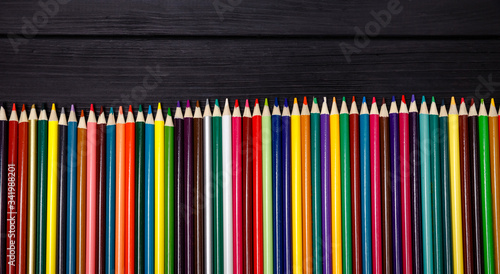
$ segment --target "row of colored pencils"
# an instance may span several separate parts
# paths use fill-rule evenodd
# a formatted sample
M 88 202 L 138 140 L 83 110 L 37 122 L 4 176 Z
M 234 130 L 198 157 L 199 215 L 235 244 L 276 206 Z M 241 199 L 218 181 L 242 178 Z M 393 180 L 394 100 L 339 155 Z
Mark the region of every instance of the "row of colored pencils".
M 111 107 L 106 120 L 103 108 L 97 113 L 92 104 L 87 116 L 82 109 L 79 119 L 73 105 L 67 119 L 64 107 L 58 115 L 54 104 L 48 116 L 44 105 L 39 113 L 34 105 L 28 111 L 23 104 L 19 117 L 15 104 L 8 119 L 4 107 L 0 110 L 0 273 L 434 273 L 500 273 L 500 122 L 493 98 L 488 112 L 482 99 L 478 111 L 475 102 L 457 104 L 453 96 L 448 109 L 442 101 L 439 111 L 433 96 L 430 104 L 423 96 L 419 106 L 413 95 L 408 106 L 404 96 L 398 106 L 394 96 L 389 104 L 383 98 L 380 107 L 374 97 L 370 106 L 364 97 L 359 111 L 354 96 L 349 111 L 345 96 L 339 106 L 334 97 L 330 109 L 326 98 L 319 104 L 316 97 L 311 103 L 304 98 L 301 109 L 296 98 L 290 106 L 286 98 L 281 108 L 277 98 L 272 105 L 266 99 L 262 108 L 256 99 L 252 112 L 248 99 L 242 107 L 237 99 L 231 109 L 227 98 L 223 108 L 216 99 L 212 109 L 207 99 L 203 112 L 198 100 L 193 108 L 188 100 L 184 112 L 179 101 L 174 116 L 169 108 L 165 116 L 159 103 L 154 117 L 151 105 L 146 112 L 140 105 L 136 114 L 130 105 L 127 113 L 121 106 L 116 114 Z

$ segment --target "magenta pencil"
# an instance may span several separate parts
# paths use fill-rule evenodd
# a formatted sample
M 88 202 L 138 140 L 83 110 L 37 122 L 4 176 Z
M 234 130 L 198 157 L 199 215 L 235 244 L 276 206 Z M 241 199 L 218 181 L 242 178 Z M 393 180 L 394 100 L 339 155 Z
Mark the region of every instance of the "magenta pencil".
M 233 273 L 238 274 L 243 273 L 243 222 L 242 193 L 242 154 L 241 150 L 242 130 L 242 119 L 238 100 L 235 100 L 235 102 L 232 119 L 232 177 L 233 181 L 232 183 L 233 187 L 232 191 L 233 215 Z
M 379 113 L 375 97 L 373 97 L 370 115 L 370 152 L 371 166 L 370 164 L 371 172 L 371 193 L 372 233 L 372 261 L 373 273 L 382 273 L 382 228 L 381 205 L 380 173 L 380 149 L 379 118 Z
M 92 104 L 89 112 L 87 124 L 87 199 L 86 206 L 87 204 L 86 241 L 86 269 L 90 271 L 95 269 L 96 261 L 96 248 L 97 216 L 97 149 L 96 143 L 97 125 L 93 104 Z
M 410 181 L 410 169 L 409 146 L 409 115 L 404 95 L 402 97 L 399 114 L 400 153 L 400 165 L 401 191 L 402 235 L 403 274 L 412 274 L 412 253 L 411 230 L 411 199 L 410 194 L 411 190 Z

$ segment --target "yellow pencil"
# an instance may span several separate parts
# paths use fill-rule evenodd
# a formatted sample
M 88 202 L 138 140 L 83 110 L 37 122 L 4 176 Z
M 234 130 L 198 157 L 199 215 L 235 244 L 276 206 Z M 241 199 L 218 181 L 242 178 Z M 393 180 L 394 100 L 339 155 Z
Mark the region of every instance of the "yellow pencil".
M 331 203 L 332 237 L 332 273 L 342 273 L 342 235 L 341 202 L 341 176 L 340 153 L 340 141 L 339 114 L 335 97 L 334 96 L 330 116 L 330 139 L 331 161 Z
M 293 265 L 294 273 L 302 273 L 303 269 L 302 242 L 302 206 L 301 183 L 301 121 L 300 113 L 297 101 L 295 97 L 291 118 L 291 167 L 292 171 L 291 178 L 292 190 L 291 188 L 292 204 L 292 233 Z
M 48 157 L 47 180 L 48 189 L 47 194 L 48 207 L 47 208 L 47 222 L 46 255 L 46 273 L 56 273 L 56 248 L 57 244 L 56 240 L 57 230 L 57 173 L 58 147 L 58 120 L 55 107 L 53 103 L 48 124 Z
M 449 128 L 449 148 L 450 170 L 451 209 L 452 229 L 453 259 L 453 265 L 454 273 L 459 274 L 463 274 L 463 254 L 462 231 L 461 195 L 460 166 L 459 128 L 458 113 L 454 97 L 452 97 L 451 100 L 448 118 Z
M 155 193 L 154 191 L 155 199 L 155 212 L 154 216 L 155 224 L 155 256 L 154 261 L 155 265 L 154 270 L 155 273 L 165 273 L 165 188 L 164 190 L 165 182 L 165 146 L 164 137 L 165 131 L 164 120 L 160 103 L 159 102 L 155 122 Z

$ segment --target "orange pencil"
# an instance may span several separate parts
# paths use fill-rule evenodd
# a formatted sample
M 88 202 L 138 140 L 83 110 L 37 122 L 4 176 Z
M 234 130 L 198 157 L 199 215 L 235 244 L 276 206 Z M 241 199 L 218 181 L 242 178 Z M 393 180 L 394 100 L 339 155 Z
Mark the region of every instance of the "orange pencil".
M 126 208 L 125 210 L 126 203 L 125 178 L 126 174 L 125 169 L 126 165 L 125 154 L 126 149 L 125 144 L 126 129 L 123 111 L 123 109 L 120 105 L 116 126 L 116 203 L 115 224 L 116 228 L 115 237 L 115 272 L 119 274 L 125 273 L 125 250 L 126 246 L 125 244 L 126 222 Z
M 126 209 L 125 250 L 125 273 L 134 273 L 135 266 L 134 263 L 135 258 L 134 256 L 135 244 L 134 240 L 135 234 L 135 171 L 135 124 L 134 115 L 132 111 L 132 105 L 129 106 L 125 128 L 125 199 Z
M 305 96 L 304 98 L 301 115 L 301 136 L 302 144 L 301 148 L 302 152 L 302 195 L 303 217 L 303 261 L 304 273 L 313 273 L 312 237 L 312 210 L 311 169 L 311 142 L 310 119 L 310 112 L 307 103 L 307 99 Z

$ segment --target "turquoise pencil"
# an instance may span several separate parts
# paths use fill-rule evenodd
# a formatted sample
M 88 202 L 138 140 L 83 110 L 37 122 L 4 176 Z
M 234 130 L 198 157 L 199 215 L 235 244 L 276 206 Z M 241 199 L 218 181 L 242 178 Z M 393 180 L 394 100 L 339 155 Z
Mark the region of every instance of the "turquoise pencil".
M 114 273 L 115 263 L 115 199 L 116 195 L 115 192 L 116 160 L 115 156 L 116 152 L 116 127 L 113 109 L 111 107 L 106 128 L 106 202 L 106 228 L 105 233 L 106 237 L 105 248 L 105 267 L 106 273 Z

